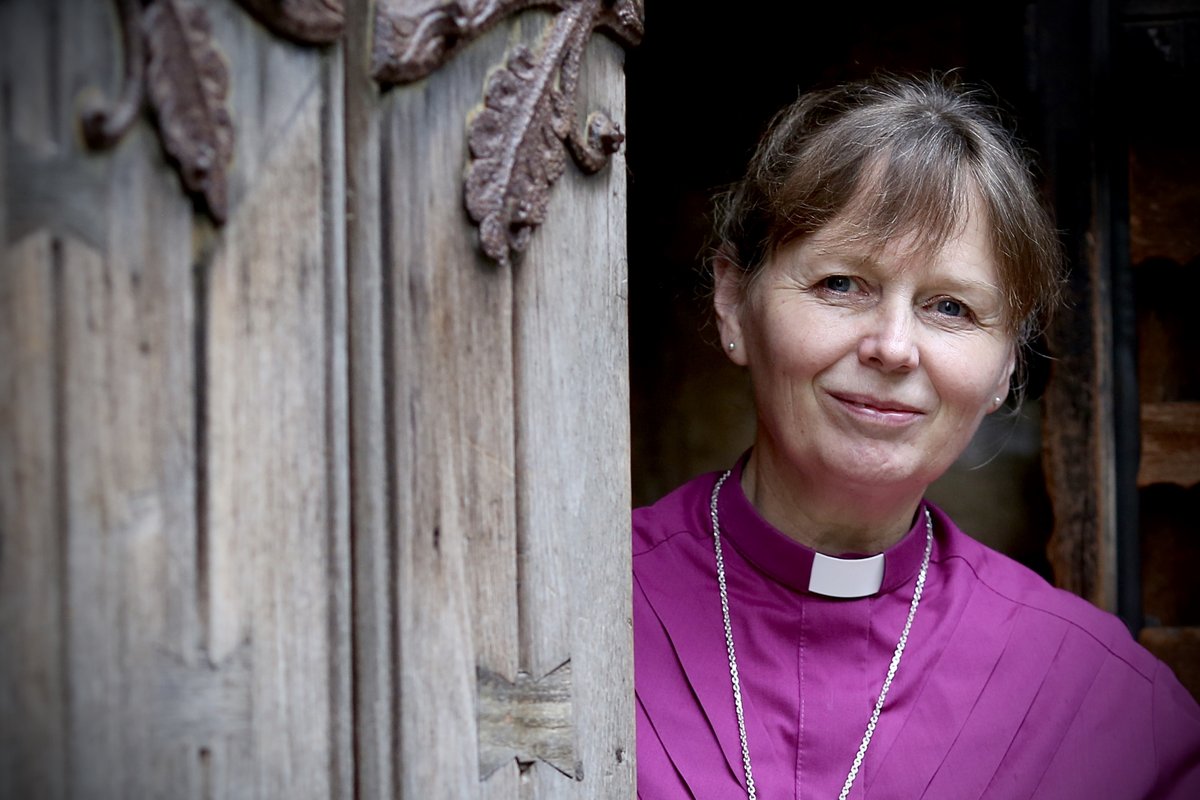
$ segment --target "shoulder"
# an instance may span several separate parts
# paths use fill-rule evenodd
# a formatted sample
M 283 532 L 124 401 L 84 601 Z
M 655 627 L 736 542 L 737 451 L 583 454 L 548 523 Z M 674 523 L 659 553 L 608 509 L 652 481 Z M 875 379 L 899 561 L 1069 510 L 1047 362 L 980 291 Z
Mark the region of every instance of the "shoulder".
M 1053 788 L 1074 787 L 1085 779 L 1079 767 L 1086 760 L 1093 775 L 1113 777 L 1106 767 L 1113 762 L 1127 764 L 1120 778 L 1143 783 L 1136 794 L 1167 798 L 1200 797 L 1200 708 L 1168 667 L 1141 646 L 1118 618 L 1071 593 L 1052 586 L 1033 571 L 963 534 L 946 516 L 934 508 L 939 524 L 939 561 L 970 577 L 975 593 L 982 593 L 993 613 L 988 619 L 997 635 L 1006 627 L 1004 651 L 1031 675 L 1040 674 L 1038 694 L 1047 694 L 1046 701 L 1036 697 L 1031 704 L 1043 726 L 1055 715 L 1055 708 L 1065 708 L 1056 758 L 1043 779 L 1038 797 L 1065 796 Z M 1113 796 L 1135 796 L 1114 790 Z
M 690 534 L 690 538 L 707 534 L 707 517 L 705 516 L 713 486 L 717 477 L 717 473 L 707 473 L 691 479 L 651 505 L 637 508 L 632 512 L 633 540 L 632 551 L 634 558 L 653 550 L 681 534 Z
M 1072 593 L 1053 586 L 1029 568 L 973 539 L 959 529 L 946 515 L 934 508 L 940 524 L 946 534 L 940 560 L 947 562 L 959 562 L 973 573 L 979 587 L 1013 610 L 1025 612 L 1028 618 L 1041 621 L 1042 625 L 1066 628 L 1091 641 L 1109 655 L 1129 669 L 1131 679 L 1152 683 L 1158 671 L 1158 660 L 1136 642 L 1125 625 L 1115 616 Z

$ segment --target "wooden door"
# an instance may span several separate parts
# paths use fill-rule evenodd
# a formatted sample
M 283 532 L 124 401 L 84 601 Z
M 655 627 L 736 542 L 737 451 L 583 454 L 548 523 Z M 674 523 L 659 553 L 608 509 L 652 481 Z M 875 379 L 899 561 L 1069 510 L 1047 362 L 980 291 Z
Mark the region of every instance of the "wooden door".
M 550 2 L 545 12 L 515 12 L 523 4 L 316 0 L 281 4 L 246 0 L 11 0 L 0 4 L 0 705 L 0 797 L 99 798 L 186 797 L 619 797 L 633 794 L 624 166 L 608 121 L 623 119 L 622 49 L 640 33 L 641 3 Z M 554 158 L 591 126 L 596 148 L 576 148 L 591 177 L 567 162 L 557 178 Z M 505 235 L 489 251 L 483 254 L 477 217 Z M 464 196 L 464 175 L 472 172 L 487 197 Z M 514 134 L 510 118 L 541 121 Z

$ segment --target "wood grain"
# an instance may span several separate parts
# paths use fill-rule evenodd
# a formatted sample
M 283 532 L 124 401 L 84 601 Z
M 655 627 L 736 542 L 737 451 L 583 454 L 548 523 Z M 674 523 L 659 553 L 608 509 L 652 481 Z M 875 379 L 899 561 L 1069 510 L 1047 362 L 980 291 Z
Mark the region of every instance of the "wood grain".
M 70 8 L 61 3 L 46 7 L 40 20 L 24 9 L 20 36 L 45 50 L 23 53 L 19 72 L 5 73 L 5 86 L 39 95 L 5 124 L 24 161 L 17 186 L 6 182 L 6 195 L 22 197 L 24 184 L 48 176 L 51 193 L 66 191 L 72 172 L 99 194 L 93 206 L 44 204 L 22 218 L 21 228 L 49 248 L 37 279 L 20 269 L 12 273 L 8 240 L 3 279 L 18 278 L 27 310 L 16 315 L 22 334 L 41 337 L 36 309 L 52 307 L 54 331 L 44 368 L 51 370 L 53 390 L 42 406 L 22 406 L 14 417 L 23 426 L 34 422 L 27 414 L 45 415 L 53 423 L 53 480 L 41 486 L 54 517 L 30 515 L 4 523 L 6 541 L 39 541 L 56 549 L 53 571 L 36 576 L 57 599 L 55 624 L 16 646 L 33 657 L 46 652 L 38 640 L 58 642 L 58 663 L 40 679 L 41 690 L 30 699 L 57 716 L 52 739 L 29 742 L 45 751 L 17 750 L 25 777 L 56 773 L 51 780 L 21 781 L 13 796 L 69 796 L 85 791 L 95 797 L 145 797 L 151 784 L 188 787 L 187 764 L 160 758 L 178 743 L 172 708 L 150 702 L 152 677 L 164 660 L 185 657 L 180 645 L 190 629 L 191 572 L 194 528 L 191 439 L 192 415 L 188 231 L 186 203 L 163 199 L 154 161 L 145 150 L 122 150 L 113 156 L 111 172 L 89 165 L 73 133 L 71 109 L 76 88 L 103 75 L 112 53 L 106 40 L 85 35 L 110 23 L 105 4 Z M 1 605 L 41 600 L 24 586 L 4 583 Z M 25 448 L 20 469 L 41 473 L 40 457 Z M 43 383 L 25 367 L 33 391 Z M 15 263 L 32 264 L 18 249 Z M 151 727 L 141 714 L 162 722 Z M 36 550 L 28 562 L 37 569 Z
M 315 50 L 277 39 L 230 0 L 207 3 L 214 41 L 234 78 L 228 100 L 238 133 L 228 179 L 229 223 L 218 231 L 191 205 L 145 117 L 111 151 L 84 152 L 76 128 L 81 92 L 116 93 L 121 61 L 112 8 L 106 3 L 18 0 L 1 5 L 0 214 L 0 796 L 70 798 L 478 797 L 627 796 L 633 794 L 623 161 L 592 180 L 572 174 L 558 189 L 559 218 L 513 271 L 480 257 L 462 197 L 466 123 L 491 69 L 515 42 L 534 43 L 548 16 L 538 13 L 492 31 L 420 85 L 381 94 L 366 75 L 372 3 L 348 2 L 346 43 Z M 494 675 L 498 686 L 530 686 L 562 664 L 551 705 L 561 712 L 551 750 L 515 749 L 481 782 L 479 673 Z M 588 55 L 587 102 L 623 117 L 620 49 L 599 38 Z M 537 727 L 490 715 L 500 747 Z M 547 752 L 565 772 L 536 760 Z
M 551 765 L 570 779 L 576 778 L 576 760 L 571 669 L 569 662 L 539 679 L 521 672 L 514 683 L 484 669 L 478 670 L 477 699 L 479 737 L 480 780 L 485 781 L 498 769 L 515 759 L 522 771 L 528 771 L 537 760 Z
M 40 796 L 53 799 L 66 797 L 66 752 L 61 581 L 62 555 L 59 536 L 58 478 L 56 357 L 55 246 L 50 233 L 43 231 L 12 243 L 4 242 L 0 282 L 0 444 L 0 653 L 0 797 Z M 0 213 L 6 210 L 8 199 L 0 195 Z
M 63 556 L 59 531 L 60 427 L 56 412 L 59 339 L 56 328 L 58 309 L 55 292 L 57 244 L 52 231 L 42 223 L 26 233 L 11 221 L 27 196 L 15 175 L 30 167 L 35 155 L 51 156 L 56 148 L 44 109 L 50 81 L 46 60 L 30 62 L 31 56 L 49 53 L 46 7 L 0 4 L 0 89 L 10 101 L 0 105 L 0 654 L 0 797 L 42 797 L 54 800 L 68 797 L 65 684 L 61 573 Z M 25 61 L 24 80 L 15 80 L 18 65 Z
M 191 695 L 157 690 L 165 666 L 197 668 L 196 555 L 195 413 L 189 207 L 168 179 L 140 148 L 121 151 L 114 175 L 134 178 L 129 186 L 114 181 L 109 230 L 107 252 L 101 253 L 67 238 L 62 243 L 61 303 L 64 481 L 63 485 L 65 561 L 59 580 L 65 589 L 71 781 L 97 797 L 146 797 L 164 785 L 194 786 L 196 758 L 186 721 L 196 714 Z
M 1141 408 L 1141 457 L 1137 481 L 1139 487 L 1157 483 L 1174 483 L 1186 487 L 1200 482 L 1200 402 L 1159 402 L 1143 404 Z
M 507 31 L 497 28 L 419 86 L 395 89 L 386 96 L 383 111 L 384 236 L 385 294 L 392 301 L 385 314 L 390 424 L 396 543 L 400 760 L 399 795 L 422 798 L 432 785 L 449 797 L 480 797 L 475 696 L 477 665 L 512 680 L 517 672 L 516 555 L 513 439 L 512 276 L 478 256 L 462 203 L 461 172 L 466 154 L 464 122 L 490 65 L 500 60 Z M 510 785 L 498 798 L 515 792 L 516 769 L 498 771 L 492 780 Z
M 1080 147 L 1080 142 L 1095 142 L 1108 132 L 1088 123 L 1104 113 L 1097 103 L 1096 76 L 1088 67 L 1096 57 L 1091 36 L 1065 37 L 1062 32 L 1075 29 L 1092 13 L 1086 3 L 1072 0 L 1039 16 L 1033 44 L 1037 57 L 1052 67 L 1040 72 L 1037 90 L 1042 113 L 1048 122 L 1041 139 L 1058 226 L 1064 232 L 1064 253 L 1070 270 L 1063 291 L 1064 307 L 1057 312 L 1046 338 L 1052 365 L 1043 403 L 1043 465 L 1054 515 L 1054 529 L 1046 546 L 1056 584 L 1107 610 L 1117 612 L 1117 487 L 1114 459 L 1115 399 L 1113 354 L 1112 273 L 1114 258 L 1108 220 L 1110 198 L 1098 183 L 1106 168 L 1104 146 Z
M 232 201 L 244 212 L 228 236 L 216 236 L 194 213 L 143 120 L 115 150 L 98 156 L 81 151 L 74 125 L 77 91 L 91 85 L 111 94 L 120 62 L 109 3 L 5 4 L 4 42 L 25 42 L 4 56 L 5 109 L 20 109 L 3 119 L 3 245 L 0 395 L 13 412 L 0 414 L 1 547 L 0 644 L 4 649 L 1 795 L 17 797 L 349 796 L 353 790 L 350 701 L 347 419 L 340 51 L 308 52 L 274 40 L 231 4 L 213 4 L 214 36 L 240 76 L 258 77 L 236 94 L 243 135 Z M 11 215 L 10 197 L 38 198 Z
M 342 258 L 329 238 L 328 224 L 341 224 L 340 210 L 325 207 L 339 192 L 327 184 L 325 162 L 330 142 L 325 96 L 330 82 L 320 53 L 279 41 L 231 4 L 224 15 L 214 15 L 214 35 L 231 58 L 239 89 L 231 98 L 239 133 L 233 162 L 241 166 L 230 186 L 230 217 L 205 264 L 205 504 L 207 656 L 217 666 L 242 658 L 249 660 L 250 718 L 245 739 L 211 757 L 217 797 L 253 789 L 254 797 L 331 797 L 350 790 L 345 775 L 338 785 L 336 767 L 350 757 L 335 715 L 350 712 L 333 704 L 350 693 L 335 654 L 349 649 L 337 640 L 350 634 L 343 620 L 348 599 L 348 518 L 339 498 L 345 482 L 333 457 L 344 450 L 344 435 L 331 418 L 345 413 L 341 394 L 346 375 L 334 370 L 341 336 L 335 333 L 341 300 L 329 294 L 341 284 Z
M 390 421 L 395 411 L 390 393 L 392 369 L 391 351 L 385 348 L 385 324 L 390 323 L 391 303 L 382 252 L 384 225 L 380 106 L 378 89 L 365 70 L 348 68 L 345 77 L 346 248 L 348 305 L 350 458 L 353 526 L 354 740 L 357 782 L 362 797 L 395 798 L 398 718 L 396 713 L 397 683 L 395 544 L 392 517 L 394 461 L 390 461 Z M 372 10 L 368 2 L 346 3 L 346 62 L 353 66 L 369 61 Z
M 607 169 L 589 178 L 570 168 L 556 187 L 545 226 L 533 237 L 524 261 L 515 268 L 515 355 L 516 359 L 522 662 L 532 675 L 545 675 L 569 658 L 573 669 L 573 708 L 579 762 L 574 782 L 546 764 L 536 763 L 527 773 L 535 797 L 606 798 L 632 796 L 634 739 L 633 731 L 629 548 L 629 464 L 624 155 L 618 152 Z M 621 48 L 598 36 L 588 48 L 580 95 L 580 123 L 595 106 L 624 122 L 624 92 Z
M 350 489 L 349 362 L 346 191 L 345 94 L 345 54 L 341 46 L 328 49 L 321 60 L 322 237 L 325 286 L 323 378 L 325 386 L 325 459 L 327 506 L 326 530 L 329 597 L 328 640 L 329 737 L 331 797 L 349 800 L 355 796 L 353 659 L 353 624 L 351 531 L 352 513 Z

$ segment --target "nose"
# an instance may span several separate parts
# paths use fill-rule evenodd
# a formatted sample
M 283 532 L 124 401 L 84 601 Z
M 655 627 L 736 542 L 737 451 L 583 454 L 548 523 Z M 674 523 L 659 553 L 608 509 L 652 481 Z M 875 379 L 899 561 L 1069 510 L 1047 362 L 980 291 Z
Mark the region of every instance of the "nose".
M 898 304 L 878 307 L 869 322 L 859 342 L 858 353 L 860 362 L 870 367 L 888 372 L 906 372 L 916 368 L 919 362 L 919 353 L 914 334 L 914 321 L 911 309 Z

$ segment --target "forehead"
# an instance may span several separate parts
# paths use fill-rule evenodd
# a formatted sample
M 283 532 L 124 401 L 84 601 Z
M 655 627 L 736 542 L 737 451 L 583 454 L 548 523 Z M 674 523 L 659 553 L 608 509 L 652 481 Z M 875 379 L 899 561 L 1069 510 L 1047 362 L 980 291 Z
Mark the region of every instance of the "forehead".
M 911 226 L 892 233 L 877 231 L 848 216 L 842 216 L 795 243 L 799 249 L 810 255 L 838 260 L 849 265 L 859 265 L 901 273 L 921 268 L 970 273 L 973 278 L 996 282 L 1000 277 L 985 216 L 972 209 L 959 219 L 954 226 L 943 230 L 931 230 Z
M 970 237 L 984 229 L 979 223 L 987 214 L 988 206 L 968 165 L 961 160 L 955 163 L 912 163 L 914 159 L 898 157 L 891 151 L 873 156 L 864 166 L 851 193 L 828 221 L 812 232 L 811 237 L 848 249 L 857 249 L 872 254 L 888 249 L 892 254 L 933 255 L 955 237 Z

